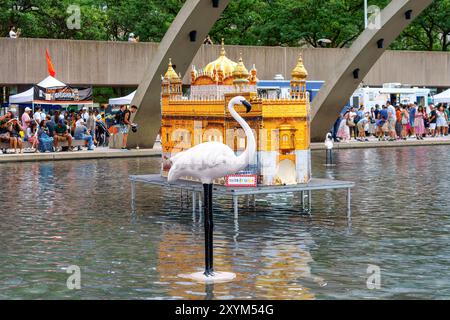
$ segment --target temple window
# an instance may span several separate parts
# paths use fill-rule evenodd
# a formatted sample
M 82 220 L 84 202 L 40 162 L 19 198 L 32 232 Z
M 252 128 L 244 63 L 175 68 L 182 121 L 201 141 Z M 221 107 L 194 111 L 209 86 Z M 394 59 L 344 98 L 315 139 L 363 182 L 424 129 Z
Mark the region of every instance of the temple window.
M 245 149 L 245 144 L 246 146 L 245 140 L 247 139 L 243 138 L 239 138 L 239 149 Z

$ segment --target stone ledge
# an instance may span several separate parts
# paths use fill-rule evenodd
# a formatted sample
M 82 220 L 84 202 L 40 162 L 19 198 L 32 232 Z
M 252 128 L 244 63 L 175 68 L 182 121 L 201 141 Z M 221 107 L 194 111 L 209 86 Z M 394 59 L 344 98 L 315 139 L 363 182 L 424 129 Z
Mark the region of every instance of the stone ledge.
M 353 140 L 347 143 L 334 143 L 334 150 L 345 149 L 354 149 L 377 148 L 386 148 L 399 147 L 422 146 L 447 145 L 450 145 L 450 138 L 444 137 L 446 138 L 425 138 L 425 140 L 421 140 L 411 139 L 404 141 L 378 141 L 373 139 L 367 142 L 361 142 Z M 311 143 L 311 150 L 326 150 L 324 143 Z
M 116 158 L 145 157 L 158 157 L 161 155 L 161 151 L 156 149 L 150 149 L 130 150 L 126 151 L 104 148 L 99 148 L 93 151 L 72 151 L 66 152 L 44 153 L 34 153 L 12 154 L 0 154 L 0 163 L 13 162 L 45 161 L 72 160 L 97 159 Z

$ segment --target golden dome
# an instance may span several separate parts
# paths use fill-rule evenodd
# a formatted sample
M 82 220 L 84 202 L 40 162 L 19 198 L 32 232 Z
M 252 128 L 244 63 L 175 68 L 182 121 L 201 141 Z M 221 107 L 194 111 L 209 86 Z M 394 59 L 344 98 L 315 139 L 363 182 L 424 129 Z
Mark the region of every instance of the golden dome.
M 235 80 L 247 80 L 249 76 L 249 73 L 245 66 L 243 62 L 242 55 L 241 55 L 238 63 L 234 69 L 233 72 L 233 76 Z
M 181 81 L 180 77 L 177 74 L 173 68 L 171 60 L 171 58 L 169 58 L 168 70 L 167 71 L 164 77 L 164 79 L 170 80 L 172 82 L 177 81 Z
M 222 39 L 220 57 L 214 61 L 210 63 L 203 69 L 205 73 L 210 74 L 212 74 L 214 69 L 217 71 L 222 70 L 224 75 L 231 75 L 234 70 L 237 64 L 237 63 L 233 61 L 226 57 L 226 54 L 224 46 L 224 39 Z
M 308 73 L 304 66 L 302 57 L 300 54 L 296 67 L 292 70 L 291 74 L 292 80 L 304 80 L 307 78 L 308 74 Z

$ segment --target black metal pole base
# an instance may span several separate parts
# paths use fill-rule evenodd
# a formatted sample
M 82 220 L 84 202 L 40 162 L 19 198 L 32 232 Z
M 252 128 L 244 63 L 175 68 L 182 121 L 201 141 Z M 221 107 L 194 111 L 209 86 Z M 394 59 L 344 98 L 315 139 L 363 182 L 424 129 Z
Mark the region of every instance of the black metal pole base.
M 333 163 L 333 150 L 331 149 L 326 149 L 326 165 L 329 166 L 335 165 Z
M 214 276 L 213 261 L 213 223 L 212 200 L 212 190 L 213 184 L 203 184 L 204 190 L 204 217 L 205 239 L 205 273 L 204 271 L 205 276 Z

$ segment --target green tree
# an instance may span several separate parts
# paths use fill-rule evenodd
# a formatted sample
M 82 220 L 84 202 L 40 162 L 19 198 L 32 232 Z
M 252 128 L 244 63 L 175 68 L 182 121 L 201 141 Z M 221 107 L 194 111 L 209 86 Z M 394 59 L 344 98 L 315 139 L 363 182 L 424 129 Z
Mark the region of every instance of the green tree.
M 129 33 L 133 32 L 142 41 L 150 41 L 159 42 L 162 38 L 184 3 L 184 0 L 125 0 L 121 1 L 115 0 L 105 1 L 108 19 L 107 26 L 109 36 L 113 40 L 124 40 L 128 38 Z
M 26 37 L 76 39 L 106 40 L 108 37 L 104 23 L 107 19 L 106 13 L 101 5 L 101 1 L 95 0 L 26 0 L 19 1 L 0 0 L 0 10 L 1 32 L 6 35 L 10 26 L 14 25 L 21 29 L 21 36 Z M 66 22 L 70 15 L 67 11 L 70 5 L 79 5 L 81 12 L 81 29 L 69 29 Z
M 393 43 L 392 49 L 413 50 L 433 50 L 448 51 L 450 46 L 450 21 L 448 18 L 450 11 L 450 0 L 436 0 L 404 31 L 403 31 L 399 38 Z
M 259 30 L 259 35 L 261 42 L 267 45 L 298 46 L 306 45 L 318 48 L 320 39 L 327 39 L 331 41 L 329 47 L 348 47 L 352 42 L 362 31 L 364 27 L 363 1 L 359 0 L 307 0 L 299 1 L 275 0 L 270 3 L 267 13 L 266 23 Z M 380 0 L 369 3 L 383 7 L 387 4 L 387 0 Z
M 150 41 L 159 42 L 162 38 L 182 6 L 186 0 L 0 0 L 0 34 L 6 37 L 10 26 L 14 25 L 20 28 L 24 37 L 106 40 L 126 40 L 132 31 L 142 41 Z M 217 44 L 223 36 L 227 44 L 282 46 L 304 46 L 319 47 L 319 39 L 330 39 L 329 47 L 349 47 L 364 29 L 363 0 L 232 0 L 210 32 L 212 38 Z M 450 0 L 435 0 L 432 5 L 419 16 L 400 36 L 391 46 L 392 49 L 415 50 L 449 50 L 450 46 Z M 79 5 L 81 12 L 81 29 L 68 29 L 66 21 L 70 14 L 66 11 L 69 5 Z M 388 4 L 391 0 L 369 0 L 369 5 L 376 5 L 382 8 Z
M 241 0 L 237 1 L 231 1 L 220 18 L 215 24 L 210 32 L 212 38 L 216 43 L 220 42 L 221 38 L 225 38 L 226 44 L 247 45 L 265 45 L 266 43 L 260 37 L 260 28 L 267 23 L 268 15 L 272 1 L 262 0 Z

